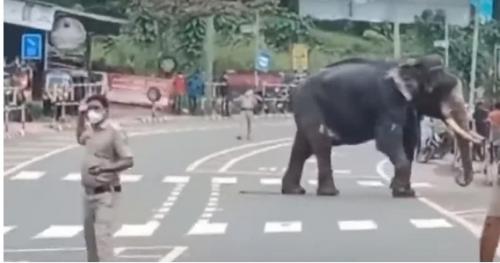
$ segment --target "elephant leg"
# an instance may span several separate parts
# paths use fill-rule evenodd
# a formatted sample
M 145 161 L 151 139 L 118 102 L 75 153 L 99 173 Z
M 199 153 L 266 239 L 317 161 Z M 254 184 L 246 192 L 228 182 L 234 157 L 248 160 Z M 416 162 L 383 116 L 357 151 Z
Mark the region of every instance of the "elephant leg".
M 330 137 L 326 134 L 320 133 L 317 129 L 312 131 L 312 128 L 308 134 L 309 141 L 311 145 L 312 150 L 317 159 L 318 173 L 318 182 L 317 195 L 322 195 L 335 196 L 339 194 L 339 192 L 335 185 L 334 180 L 332 175 L 331 154 L 332 142 Z
M 411 139 L 405 144 L 403 127 L 399 124 L 389 121 L 385 121 L 376 126 L 376 143 L 377 149 L 388 156 L 395 169 L 395 175 L 392 180 L 390 185 L 393 197 L 415 197 L 415 192 L 411 187 L 410 179 L 411 173 L 411 159 L 407 158 L 410 153 L 409 146 Z
M 312 153 L 310 145 L 307 139 L 302 131 L 298 130 L 296 133 L 288 166 L 287 170 L 282 180 L 282 194 L 305 194 L 305 189 L 300 185 L 301 177 L 305 160 L 310 157 Z

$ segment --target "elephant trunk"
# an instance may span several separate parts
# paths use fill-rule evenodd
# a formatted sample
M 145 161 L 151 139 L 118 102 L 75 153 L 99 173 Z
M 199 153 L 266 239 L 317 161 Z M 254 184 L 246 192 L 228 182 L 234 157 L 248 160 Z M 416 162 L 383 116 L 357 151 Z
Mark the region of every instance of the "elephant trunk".
M 472 182 L 473 178 L 473 172 L 471 150 L 471 144 L 468 142 L 479 143 L 484 139 L 470 130 L 469 119 L 462 93 L 461 81 L 457 79 L 457 83 L 447 100 L 444 101 L 441 106 L 441 110 L 445 121 L 449 127 L 453 130 L 456 136 L 458 149 L 462 160 L 463 174 L 457 177 L 456 178 L 457 183 L 462 186 L 466 186 Z

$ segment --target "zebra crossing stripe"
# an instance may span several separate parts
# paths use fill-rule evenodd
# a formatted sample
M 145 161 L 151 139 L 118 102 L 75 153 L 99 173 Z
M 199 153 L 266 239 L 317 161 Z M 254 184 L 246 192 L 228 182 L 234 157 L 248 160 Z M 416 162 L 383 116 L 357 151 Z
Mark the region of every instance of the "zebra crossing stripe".
M 204 235 L 221 234 L 225 234 L 227 226 L 227 223 L 211 223 L 207 220 L 205 219 L 201 219 L 203 220 L 198 220 L 198 222 L 192 227 L 188 233 L 188 235 Z
M 357 181 L 357 184 L 361 186 L 368 187 L 381 187 L 385 185 L 380 181 L 365 181 L 359 180 L 361 181 Z
M 432 188 L 433 186 L 432 184 L 425 182 L 414 182 L 416 183 L 411 183 L 411 186 L 414 188 Z
M 215 184 L 236 184 L 237 182 L 237 178 L 235 177 L 213 177 L 212 179 L 212 183 Z
M 62 178 L 62 180 L 67 181 L 80 181 L 81 179 L 81 174 L 79 173 L 69 173 L 69 174 Z
M 302 230 L 302 223 L 299 221 L 292 221 L 288 222 L 266 222 L 264 230 L 265 233 L 275 233 L 294 232 L 301 232 Z
M 4 235 L 16 228 L 16 226 L 4 226 L 3 229 Z
M 45 175 L 45 172 L 41 171 L 22 171 L 9 179 L 14 180 L 36 180 L 40 178 Z
M 51 225 L 51 226 L 42 232 L 33 237 L 33 239 L 39 239 L 58 238 L 70 238 L 75 236 L 79 234 L 83 229 L 84 228 L 80 225 Z
M 416 228 L 423 229 L 446 228 L 450 228 L 454 226 L 446 220 L 446 219 L 441 218 L 437 218 L 439 219 L 410 219 L 411 224 L 413 224 Z
M 177 184 L 184 183 L 188 183 L 190 179 L 190 177 L 188 176 L 165 176 L 163 180 L 164 183 L 173 183 Z
M 377 229 L 377 225 L 374 221 L 370 220 L 359 220 L 355 221 L 339 221 L 338 224 L 340 230 L 343 231 L 350 231 L 369 230 L 373 230 Z
M 120 229 L 114 234 L 114 237 L 147 237 L 152 236 L 160 224 L 158 221 L 154 220 L 150 221 L 145 224 L 128 225 L 126 224 L 122 225 Z
M 279 178 L 261 178 L 260 181 L 261 184 L 264 185 L 281 185 L 281 179 Z

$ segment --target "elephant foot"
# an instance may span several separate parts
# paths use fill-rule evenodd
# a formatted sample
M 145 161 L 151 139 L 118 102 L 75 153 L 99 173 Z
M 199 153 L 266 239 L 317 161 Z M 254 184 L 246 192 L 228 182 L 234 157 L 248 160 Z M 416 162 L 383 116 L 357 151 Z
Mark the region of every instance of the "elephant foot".
M 317 190 L 317 195 L 320 196 L 336 196 L 340 194 L 340 191 L 334 186 L 328 186 L 326 187 L 319 187 Z
M 340 192 L 339 191 L 336 187 L 332 178 L 331 177 L 327 179 L 319 182 L 317 191 L 317 195 L 322 196 L 335 196 L 339 195 Z
M 411 187 L 407 186 L 408 187 L 400 187 L 392 188 L 392 196 L 395 198 L 411 198 L 416 197 L 416 193 L 415 192 Z
M 281 192 L 285 195 L 303 195 L 307 192 L 306 191 L 302 186 L 298 185 L 299 186 L 283 186 Z

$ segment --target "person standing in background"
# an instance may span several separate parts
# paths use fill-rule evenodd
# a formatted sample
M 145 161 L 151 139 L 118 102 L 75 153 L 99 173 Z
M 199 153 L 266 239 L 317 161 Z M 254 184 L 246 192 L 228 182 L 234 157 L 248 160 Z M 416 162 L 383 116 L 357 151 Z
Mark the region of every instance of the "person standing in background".
M 76 132 L 77 143 L 85 147 L 85 155 L 81 169 L 81 181 L 84 191 L 83 201 L 84 229 L 84 235 L 87 253 L 87 261 L 91 262 L 106 261 L 113 261 L 114 257 L 113 238 L 112 233 L 115 213 L 119 197 L 122 190 L 119 175 L 123 171 L 133 166 L 133 156 L 127 142 L 126 136 L 119 126 L 108 120 L 109 112 L 109 103 L 105 96 L 99 95 L 94 95 L 87 98 L 79 107 L 79 114 Z M 90 127 L 86 127 L 85 120 L 90 123 Z
M 484 102 L 481 101 L 476 104 L 475 110 L 473 114 L 473 118 L 475 123 L 475 128 L 477 133 L 485 138 L 489 138 L 489 126 L 487 121 L 489 112 Z M 485 156 L 484 149 L 485 151 L 485 141 L 481 145 L 473 144 L 473 155 L 475 160 L 479 161 L 483 161 Z
M 188 80 L 188 89 L 187 94 L 188 92 L 189 106 L 190 114 L 195 115 L 198 108 L 199 100 L 203 95 L 204 94 L 205 86 L 199 69 L 197 69 L 190 77 Z
M 175 75 L 174 82 L 173 82 L 175 94 L 174 101 L 174 112 L 177 114 L 181 114 L 182 110 L 183 97 L 185 96 L 186 92 L 186 81 L 184 76 L 181 72 Z
M 257 104 L 262 98 L 259 96 L 254 94 L 254 92 L 251 88 L 242 95 L 235 100 L 236 101 L 240 102 L 241 106 L 241 134 L 237 136 L 237 140 L 242 140 L 244 134 L 246 133 L 246 139 L 251 141 L 252 135 L 252 127 L 253 113 L 254 109 Z

